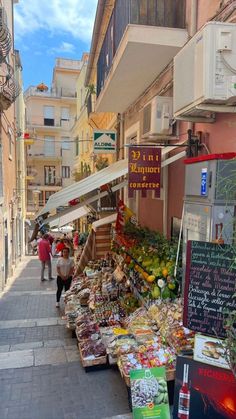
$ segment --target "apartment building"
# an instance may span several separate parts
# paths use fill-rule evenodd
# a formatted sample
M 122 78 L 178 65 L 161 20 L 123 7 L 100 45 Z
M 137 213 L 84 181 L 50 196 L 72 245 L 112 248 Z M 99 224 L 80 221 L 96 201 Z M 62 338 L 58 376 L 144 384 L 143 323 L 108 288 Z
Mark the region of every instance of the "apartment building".
M 26 119 L 25 138 L 28 143 L 27 150 L 27 218 L 34 219 L 36 213 L 47 201 L 52 194 L 73 183 L 73 178 L 72 174 L 73 166 L 74 140 L 71 136 L 71 129 L 74 124 L 76 113 L 76 82 L 81 70 L 82 64 L 82 60 L 74 60 L 58 58 L 54 64 L 52 86 L 49 88 L 41 82 L 38 86 L 32 86 L 27 89 L 24 94 L 26 106 Z
M 124 187 L 124 199 L 136 213 L 141 224 L 153 229 L 161 231 L 170 236 L 174 219 L 180 220 L 182 216 L 184 188 L 185 167 L 183 161 L 189 148 L 182 147 L 189 141 L 199 145 L 198 154 L 236 152 L 235 131 L 236 116 L 234 111 L 235 99 L 234 90 L 230 90 L 228 100 L 218 94 L 218 100 L 209 101 L 208 97 L 204 98 L 205 106 L 200 102 L 205 80 L 216 80 L 216 88 L 233 86 L 236 65 L 234 52 L 230 55 L 234 43 L 220 44 L 226 32 L 229 39 L 235 40 L 236 2 L 231 0 L 188 0 L 143 1 L 139 2 L 117 0 L 113 1 L 99 0 L 94 27 L 94 33 L 86 78 L 87 86 L 96 78 L 96 93 L 95 114 L 107 113 L 118 114 L 120 137 L 119 158 L 127 157 L 128 146 L 132 144 L 162 146 L 162 173 L 160 198 L 156 198 L 150 190 L 145 198 L 137 191 L 134 198 L 129 198 Z M 196 40 L 196 48 L 186 49 L 195 33 L 210 22 L 215 23 L 212 33 L 212 43 L 207 52 L 215 48 L 212 63 L 217 59 L 218 71 L 214 73 L 212 65 L 206 70 L 205 62 L 208 62 L 202 52 L 205 47 L 199 40 L 206 39 L 202 32 Z M 216 77 L 220 70 L 222 84 L 218 85 Z M 233 23 L 230 27 L 219 26 L 224 23 Z
M 0 289 L 3 289 L 16 264 L 16 235 L 18 207 L 16 176 L 16 139 L 17 135 L 15 127 L 15 111 L 14 102 L 21 91 L 15 77 L 14 33 L 13 22 L 13 5 L 18 1 L 8 0 L 0 0 L 0 74 L 1 78 L 0 95 Z

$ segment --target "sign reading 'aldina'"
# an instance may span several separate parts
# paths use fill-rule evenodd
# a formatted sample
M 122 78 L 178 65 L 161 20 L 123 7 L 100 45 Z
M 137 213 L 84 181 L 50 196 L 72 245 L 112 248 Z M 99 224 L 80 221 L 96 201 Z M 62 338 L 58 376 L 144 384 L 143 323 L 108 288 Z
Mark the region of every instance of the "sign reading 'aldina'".
M 129 147 L 128 182 L 129 197 L 133 197 L 134 191 L 139 190 L 143 192 L 150 190 L 154 190 L 156 197 L 160 197 L 160 187 L 161 165 L 161 148 L 151 147 L 132 146 L 134 147 Z

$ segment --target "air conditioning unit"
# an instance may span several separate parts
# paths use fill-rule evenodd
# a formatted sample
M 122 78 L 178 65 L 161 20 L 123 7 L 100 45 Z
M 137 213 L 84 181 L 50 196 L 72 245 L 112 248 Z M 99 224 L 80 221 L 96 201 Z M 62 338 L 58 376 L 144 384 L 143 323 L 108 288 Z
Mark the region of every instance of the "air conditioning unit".
M 151 138 L 156 136 L 165 138 L 172 134 L 172 124 L 171 126 L 173 115 L 173 97 L 157 96 L 152 99 L 152 101 L 145 106 L 142 110 L 141 123 L 141 127 L 142 139 Z
M 236 98 L 236 25 L 231 23 L 226 23 L 211 21 L 206 24 L 182 49 L 174 58 L 174 117 L 177 119 L 195 120 L 213 117 L 215 112 L 235 112 Z

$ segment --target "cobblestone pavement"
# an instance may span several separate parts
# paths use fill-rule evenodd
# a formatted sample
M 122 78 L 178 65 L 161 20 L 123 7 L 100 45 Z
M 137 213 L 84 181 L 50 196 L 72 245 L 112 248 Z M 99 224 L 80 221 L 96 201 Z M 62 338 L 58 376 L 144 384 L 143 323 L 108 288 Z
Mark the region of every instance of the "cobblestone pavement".
M 118 415 L 119 419 L 130 418 L 126 388 L 117 370 L 113 369 L 94 371 L 86 373 L 80 363 L 76 343 L 70 331 L 66 329 L 63 318 L 63 306 L 59 311 L 55 306 L 55 294 L 56 286 L 55 281 L 46 281 L 42 283 L 39 278 L 40 268 L 37 258 L 27 256 L 17 269 L 17 277 L 0 297 L 0 419 L 100 419 L 112 417 Z

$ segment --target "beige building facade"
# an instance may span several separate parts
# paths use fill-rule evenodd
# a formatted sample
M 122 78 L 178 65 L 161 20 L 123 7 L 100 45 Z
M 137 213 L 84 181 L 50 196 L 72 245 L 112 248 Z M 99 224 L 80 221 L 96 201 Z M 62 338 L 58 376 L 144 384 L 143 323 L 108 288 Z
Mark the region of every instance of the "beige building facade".
M 27 147 L 27 217 L 33 219 L 36 213 L 47 201 L 50 195 L 65 187 L 69 186 L 73 181 L 72 171 L 73 167 L 74 140 L 71 136 L 71 130 L 74 124 L 76 113 L 76 82 L 81 70 L 82 64 L 81 60 L 73 60 L 57 58 L 53 72 L 53 79 L 51 88 L 49 88 L 42 83 L 35 87 L 30 87 L 25 91 L 26 115 L 26 126 L 25 131 L 30 143 Z

